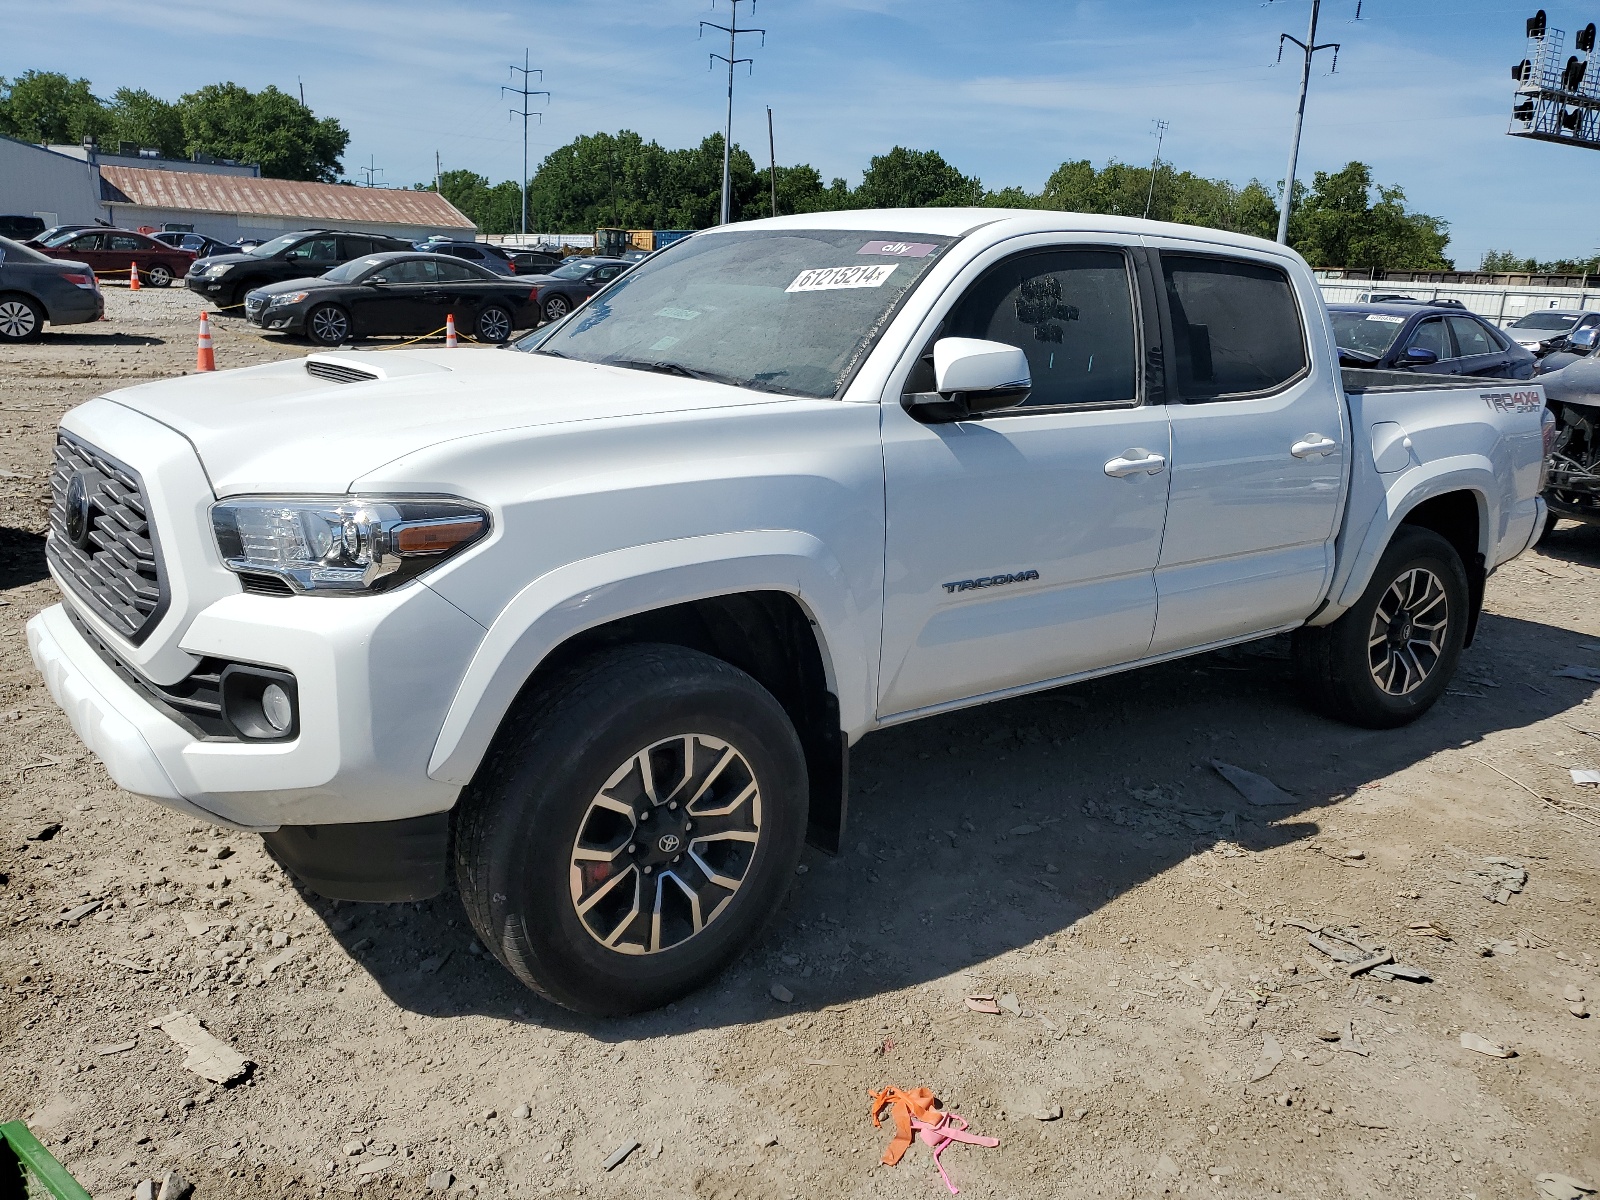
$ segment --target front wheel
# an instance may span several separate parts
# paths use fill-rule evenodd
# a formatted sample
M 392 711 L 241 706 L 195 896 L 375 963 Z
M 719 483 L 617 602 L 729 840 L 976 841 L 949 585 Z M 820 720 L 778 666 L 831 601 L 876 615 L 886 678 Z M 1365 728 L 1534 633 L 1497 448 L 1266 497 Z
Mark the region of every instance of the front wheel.
M 307 314 L 305 327 L 309 339 L 326 346 L 338 346 L 344 344 L 349 338 L 351 326 L 348 314 L 339 305 L 327 304 L 316 307 Z
M 720 660 L 682 647 L 650 644 L 616 648 L 586 660 L 522 699 L 507 717 L 482 768 L 462 796 L 456 826 L 455 867 L 463 903 L 480 938 L 518 979 L 549 1000 L 583 1013 L 614 1016 L 659 1007 L 706 983 L 747 946 L 781 904 L 801 852 L 808 809 L 807 773 L 799 740 L 781 705 L 754 678 Z
M 1310 706 L 1333 718 L 1367 728 L 1394 728 L 1418 719 L 1441 698 L 1458 664 L 1469 620 L 1470 593 L 1465 569 L 1455 548 L 1439 534 L 1419 527 L 1404 526 L 1383 555 L 1365 592 L 1353 607 L 1326 628 L 1303 628 L 1294 634 L 1292 653 L 1302 695 Z

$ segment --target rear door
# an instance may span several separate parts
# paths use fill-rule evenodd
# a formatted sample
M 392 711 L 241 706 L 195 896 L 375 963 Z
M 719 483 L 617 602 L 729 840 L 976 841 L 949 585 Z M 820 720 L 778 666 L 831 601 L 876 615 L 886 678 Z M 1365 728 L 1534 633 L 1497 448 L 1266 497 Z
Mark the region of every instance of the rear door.
M 1035 238 L 1033 248 L 993 249 L 969 267 L 924 335 L 928 344 L 896 393 L 932 390 L 931 341 L 944 336 L 997 340 L 1025 350 L 1034 388 L 1025 406 L 958 423 L 920 424 L 891 395 L 881 405 L 887 518 L 884 631 L 879 713 L 886 718 L 1139 659 L 1148 650 L 1156 613 L 1154 578 L 1167 502 L 1168 418 L 1141 369 L 1157 339 L 1150 288 L 1136 285 L 1139 256 L 1113 238 Z
M 1166 653 L 1300 622 L 1315 609 L 1333 569 L 1333 539 L 1341 506 L 1348 434 L 1336 360 L 1323 332 L 1321 296 L 1272 256 L 1190 249 L 1153 238 L 1160 249 L 1172 435 L 1171 495 L 1155 584 L 1159 608 L 1152 653 Z
M 1453 337 L 1457 354 L 1457 374 L 1503 377 L 1510 364 L 1510 358 L 1507 350 L 1498 337 L 1477 320 L 1468 316 L 1450 316 L 1445 319 Z

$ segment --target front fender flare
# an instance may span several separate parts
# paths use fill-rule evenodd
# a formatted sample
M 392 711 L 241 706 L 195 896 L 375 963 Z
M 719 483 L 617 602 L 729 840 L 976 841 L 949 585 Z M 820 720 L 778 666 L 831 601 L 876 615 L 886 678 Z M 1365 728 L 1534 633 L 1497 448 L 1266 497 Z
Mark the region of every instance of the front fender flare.
M 869 634 L 866 609 L 852 592 L 845 572 L 828 547 L 811 534 L 787 529 L 716 534 L 625 548 L 562 566 L 532 581 L 507 604 L 488 630 L 457 689 L 431 756 L 428 773 L 436 781 L 465 785 L 473 775 L 501 721 L 529 677 L 550 652 L 576 634 L 622 618 L 681 603 L 744 592 L 771 591 L 795 595 L 812 620 L 829 686 L 839 700 L 843 729 L 856 733 L 871 724 L 878 640 Z

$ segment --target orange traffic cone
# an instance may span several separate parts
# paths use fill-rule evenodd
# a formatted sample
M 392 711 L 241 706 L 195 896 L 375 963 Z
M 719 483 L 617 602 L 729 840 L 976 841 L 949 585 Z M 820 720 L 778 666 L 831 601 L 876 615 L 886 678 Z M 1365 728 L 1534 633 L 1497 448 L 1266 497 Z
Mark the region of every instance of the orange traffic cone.
M 135 261 L 131 265 L 130 280 L 130 290 L 135 291 L 140 290 L 141 286 L 137 262 Z
M 202 310 L 200 316 L 197 348 L 196 371 L 216 371 L 213 346 L 207 311 Z
M 458 339 L 453 314 L 447 314 L 445 344 L 445 348 L 457 348 L 458 344 Z

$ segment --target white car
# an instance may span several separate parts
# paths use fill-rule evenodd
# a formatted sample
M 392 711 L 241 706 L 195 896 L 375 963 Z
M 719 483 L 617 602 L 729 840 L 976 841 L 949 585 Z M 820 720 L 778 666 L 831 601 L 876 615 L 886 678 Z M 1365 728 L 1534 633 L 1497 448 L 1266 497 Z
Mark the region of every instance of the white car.
M 47 555 L 63 599 L 28 624 L 33 657 L 78 733 L 122 786 L 210 823 L 259 832 L 283 866 L 325 896 L 371 901 L 431 897 L 453 876 L 477 933 L 517 978 L 554 1002 L 597 1014 L 638 1011 L 684 995 L 731 961 L 778 908 L 806 839 L 836 848 L 844 830 L 848 747 L 884 726 L 1292 630 L 1304 694 L 1328 715 L 1375 728 L 1413 721 L 1440 697 L 1474 631 L 1487 574 L 1531 545 L 1542 528 L 1545 402 L 1538 386 L 1342 372 L 1317 282 L 1300 257 L 1277 244 L 1195 227 L 1053 212 L 932 209 L 801 215 L 706 230 L 664 250 L 512 350 L 337 353 L 135 386 L 76 407 L 61 423 Z

